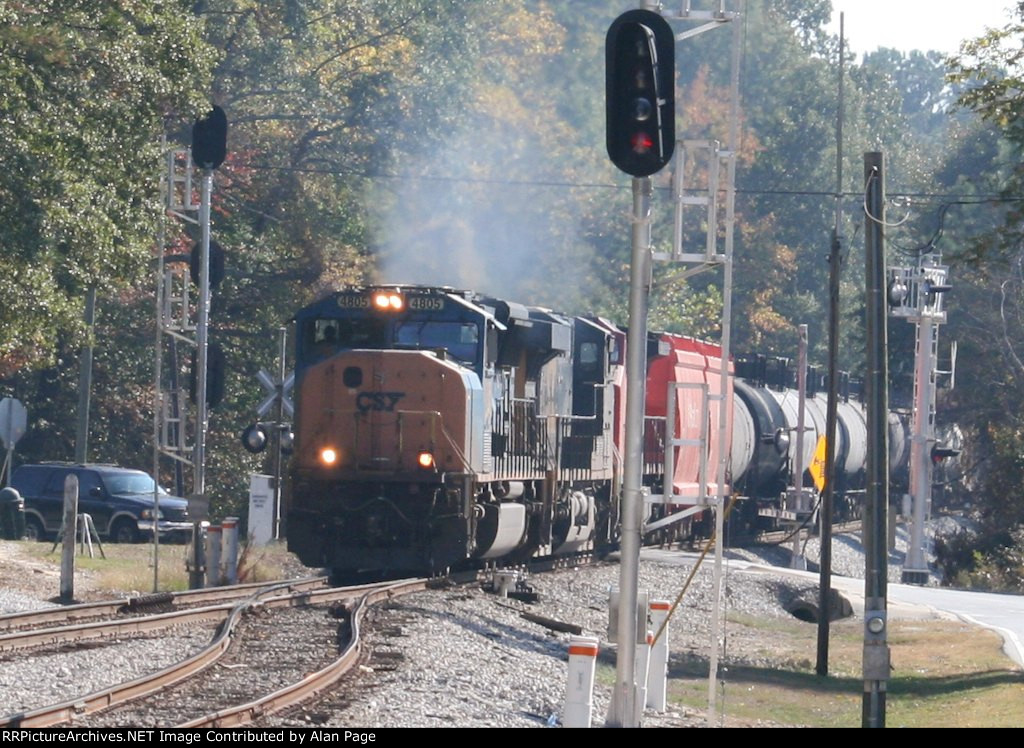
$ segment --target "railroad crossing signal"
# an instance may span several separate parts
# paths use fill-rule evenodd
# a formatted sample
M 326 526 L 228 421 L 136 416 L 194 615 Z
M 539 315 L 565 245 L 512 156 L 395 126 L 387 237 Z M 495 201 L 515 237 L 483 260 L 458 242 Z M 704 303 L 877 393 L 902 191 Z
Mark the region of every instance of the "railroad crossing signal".
M 289 394 L 294 386 L 294 372 L 288 374 L 280 385 L 280 390 L 278 389 L 279 385 L 266 371 L 261 369 L 256 375 L 258 380 L 270 394 L 257 408 L 259 418 L 263 418 L 280 399 L 284 414 L 290 417 L 294 416 L 294 408 Z
M 276 382 L 265 370 L 260 370 L 256 375 L 259 382 L 270 394 L 257 408 L 258 419 L 263 419 L 272 409 L 280 405 L 280 418 L 272 423 L 258 422 L 250 425 L 243 432 L 241 439 L 243 446 L 250 452 L 256 454 L 262 452 L 269 442 L 268 426 L 272 425 L 278 435 L 278 445 L 281 451 L 290 454 L 292 439 L 290 425 L 282 419 L 294 416 L 294 407 L 289 396 L 294 384 L 294 373 L 287 375 L 282 382 Z

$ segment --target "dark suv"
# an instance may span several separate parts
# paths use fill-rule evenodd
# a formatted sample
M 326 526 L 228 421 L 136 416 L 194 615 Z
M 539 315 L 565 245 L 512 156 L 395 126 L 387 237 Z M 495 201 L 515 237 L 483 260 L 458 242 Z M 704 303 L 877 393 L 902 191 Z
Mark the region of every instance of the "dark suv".
M 69 474 L 77 474 L 79 486 L 78 513 L 90 514 L 99 536 L 118 542 L 129 543 L 152 537 L 155 523 L 162 538 L 183 539 L 190 537 L 192 526 L 188 517 L 186 500 L 171 495 L 159 486 L 159 519 L 154 523 L 154 482 L 150 475 L 141 471 L 105 465 L 90 465 L 55 463 L 21 465 L 12 474 L 11 485 L 24 498 L 26 537 L 41 540 L 60 531 L 63 517 L 64 481 Z

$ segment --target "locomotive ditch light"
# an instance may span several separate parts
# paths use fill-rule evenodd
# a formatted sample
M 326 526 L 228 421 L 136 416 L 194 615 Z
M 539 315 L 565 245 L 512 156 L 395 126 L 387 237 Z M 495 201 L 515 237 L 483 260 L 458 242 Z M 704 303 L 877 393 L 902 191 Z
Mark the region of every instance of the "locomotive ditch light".
M 334 465 L 338 462 L 339 454 L 333 447 L 325 447 L 320 450 L 319 456 L 322 464 L 329 467 Z
M 420 468 L 427 470 L 431 469 L 435 467 L 435 461 L 432 453 L 424 451 L 419 454 L 417 458 L 417 462 Z
M 244 430 L 241 437 L 241 441 L 246 450 L 253 454 L 257 454 L 263 451 L 266 447 L 268 440 L 268 436 L 266 431 L 261 424 L 257 423 L 249 426 Z

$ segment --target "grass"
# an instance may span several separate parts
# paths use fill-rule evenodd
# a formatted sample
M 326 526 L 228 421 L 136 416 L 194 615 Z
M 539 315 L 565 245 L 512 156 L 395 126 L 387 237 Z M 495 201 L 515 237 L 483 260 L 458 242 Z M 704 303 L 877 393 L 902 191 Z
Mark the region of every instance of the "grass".
M 180 544 L 161 543 L 158 548 L 157 562 L 154 566 L 154 546 L 150 544 L 126 544 L 104 543 L 101 548 L 94 544 L 92 557 L 76 545 L 75 565 L 76 573 L 76 596 L 83 587 L 100 592 L 147 594 L 154 591 L 154 568 L 158 568 L 159 572 L 156 589 L 160 591 L 177 591 L 189 589 L 189 576 L 186 563 L 191 546 Z M 240 582 L 281 579 L 290 557 L 283 543 L 257 548 L 243 545 L 239 553 L 238 576 Z M 58 570 L 61 562 L 61 547 L 54 548 L 53 542 L 18 541 L 21 550 L 27 556 Z
M 726 651 L 722 658 L 717 713 L 745 725 L 764 719 L 778 724 L 817 727 L 861 727 L 864 680 L 862 674 L 863 629 L 860 620 L 836 622 L 830 627 L 828 677 L 816 675 L 817 625 L 794 620 L 760 622 L 753 620 L 731 621 L 726 627 Z M 891 621 L 888 639 L 892 672 L 888 684 L 885 718 L 886 727 L 1024 727 L 1024 674 L 1001 651 L 1001 637 L 990 631 L 953 621 Z M 707 653 L 675 653 L 670 660 L 669 701 L 690 710 L 707 710 Z M 730 628 L 743 643 L 746 651 L 730 651 Z M 767 636 L 749 637 L 744 634 L 758 630 Z M 770 644 L 749 645 L 753 640 Z

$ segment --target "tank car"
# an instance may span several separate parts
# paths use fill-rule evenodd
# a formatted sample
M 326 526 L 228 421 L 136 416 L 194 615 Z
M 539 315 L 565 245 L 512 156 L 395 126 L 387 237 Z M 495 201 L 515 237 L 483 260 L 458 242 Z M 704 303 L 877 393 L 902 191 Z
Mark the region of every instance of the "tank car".
M 794 483 L 792 473 L 797 463 L 797 442 L 799 394 L 795 386 L 797 374 L 789 359 L 754 356 L 740 359 L 736 364 L 736 433 L 732 449 L 748 453 L 749 457 L 739 459 L 737 464 L 747 464 L 742 473 L 736 473 L 736 490 L 753 501 L 745 513 L 749 521 L 765 529 L 776 519 L 797 520 L 807 515 L 812 507 L 802 507 L 795 512 L 787 501 L 787 493 L 794 485 L 809 488 L 815 485 L 810 469 L 821 439 L 826 432 L 827 395 L 822 390 L 821 379 L 812 368 L 809 372 L 805 399 L 804 436 L 799 462 L 803 466 L 801 478 Z M 835 510 L 838 518 L 854 518 L 859 516 L 864 490 L 868 440 L 866 414 L 861 398 L 860 383 L 841 373 L 837 405 L 835 460 Z M 896 410 L 888 415 L 889 467 L 896 488 L 905 481 L 909 458 L 909 414 Z M 751 518 L 755 515 L 763 519 L 759 522 Z

